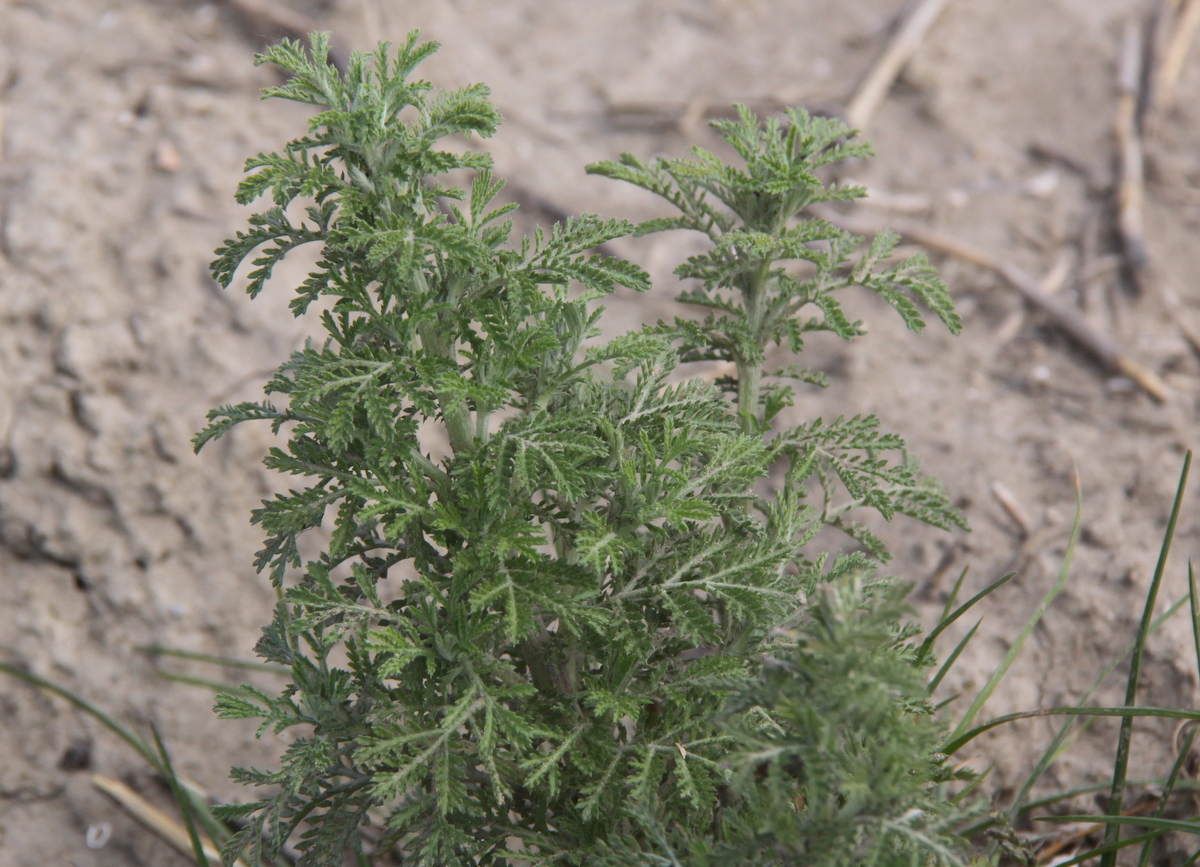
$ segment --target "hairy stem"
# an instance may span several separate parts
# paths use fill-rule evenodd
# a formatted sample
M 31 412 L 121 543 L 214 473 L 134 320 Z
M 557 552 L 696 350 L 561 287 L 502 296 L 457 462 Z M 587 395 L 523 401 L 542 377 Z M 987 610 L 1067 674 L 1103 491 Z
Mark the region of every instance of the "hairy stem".
M 457 453 L 471 448 L 475 441 L 475 427 L 470 410 L 464 402 L 439 392 L 438 400 L 448 432 L 451 448 Z M 431 354 L 456 361 L 455 348 L 452 341 L 448 341 L 436 321 L 418 327 L 424 349 Z
M 738 415 L 742 432 L 749 434 L 758 434 L 763 421 L 759 408 L 762 375 L 761 350 L 762 301 L 770 274 L 770 260 L 762 262 L 742 291 L 744 307 L 756 345 L 753 358 L 746 358 L 743 350 L 736 351 L 736 361 L 738 380 Z

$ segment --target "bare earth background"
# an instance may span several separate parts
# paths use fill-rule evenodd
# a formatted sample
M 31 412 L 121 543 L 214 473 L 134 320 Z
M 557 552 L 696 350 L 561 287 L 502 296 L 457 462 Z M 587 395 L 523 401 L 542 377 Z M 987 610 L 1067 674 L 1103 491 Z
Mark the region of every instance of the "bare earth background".
M 270 432 L 243 427 L 196 458 L 188 442 L 212 405 L 260 396 L 260 383 L 315 327 L 285 309 L 301 266 L 284 269 L 258 302 L 218 288 L 206 272 L 211 251 L 246 220 L 231 198 L 245 158 L 302 132 L 306 108 L 257 98 L 274 73 L 250 65 L 260 40 L 225 4 L 174 0 L 0 0 L 0 656 L 68 686 L 122 718 L 158 725 L 181 771 L 223 797 L 247 796 L 226 779 L 230 764 L 269 763 L 284 741 L 211 716 L 211 691 L 162 679 L 159 670 L 236 682 L 242 673 L 147 655 L 141 644 L 248 657 L 274 596 L 250 564 L 260 538 L 247 513 L 286 482 L 259 468 Z M 958 340 L 936 327 L 917 337 L 873 301 L 855 305 L 873 333 L 853 345 L 814 340 L 808 362 L 831 373 L 833 388 L 802 392 L 799 417 L 876 412 L 943 481 L 974 524 L 972 534 L 944 534 L 902 519 L 884 530 L 897 555 L 892 572 L 915 584 L 920 617 L 930 620 L 964 565 L 970 593 L 1013 567 L 1021 575 L 987 605 L 982 632 L 958 666 L 947 694 L 980 686 L 1057 572 L 1073 515 L 1073 460 L 1083 483 L 1085 532 L 1070 583 L 985 715 L 1072 702 L 1133 633 L 1185 449 L 1196 445 L 1200 368 L 1177 325 L 1200 312 L 1200 57 L 1193 56 L 1180 83 L 1176 108 L 1159 118 L 1149 143 L 1148 221 L 1154 270 L 1147 292 L 1134 298 L 1111 269 L 1114 86 L 1121 20 L 1145 7 L 1135 0 L 954 0 L 934 28 L 869 130 L 879 158 L 852 170 L 860 182 L 928 206 L 913 216 L 863 209 L 873 220 L 914 219 L 974 242 L 1042 275 L 1066 252 L 1075 256 L 1062 294 L 1087 302 L 1087 314 L 1168 381 L 1175 394 L 1163 407 L 1103 372 L 1034 314 L 995 276 L 949 260 L 942 265 L 967 325 Z M 442 87 L 485 80 L 508 121 L 489 148 L 533 220 L 583 210 L 638 220 L 661 212 L 650 196 L 583 173 L 583 164 L 629 151 L 646 156 L 714 142 L 701 120 L 706 105 L 841 105 L 884 46 L 903 0 L 337 0 L 294 7 L 336 34 L 344 47 L 365 49 L 417 27 L 446 46 L 420 73 Z M 129 749 L 66 703 L 8 679 L 0 682 L 0 864 L 90 867 L 186 863 L 91 786 L 88 771 L 124 779 L 155 802 L 165 793 Z M 1152 640 L 1143 701 L 1194 707 L 1198 696 L 1189 632 L 1182 616 Z M 695 242 L 685 236 L 616 245 L 651 270 L 662 288 L 648 298 L 617 297 L 610 306 L 614 331 L 671 314 L 672 268 Z M 1001 798 L 1051 732 L 1049 723 L 1028 722 L 979 741 L 977 768 L 997 763 L 991 779 Z M 1052 785 L 1098 781 L 1111 765 L 1114 726 L 1096 725 L 1048 777 Z M 1186 558 L 1200 553 L 1200 505 L 1188 496 L 1160 609 L 1183 594 Z M 1169 761 L 1171 729 L 1141 726 L 1133 773 L 1141 777 Z M 999 480 L 1027 512 L 1034 532 L 1025 538 L 989 491 Z M 1035 143 L 1070 153 L 1092 176 L 1030 155 Z M 1102 697 L 1119 702 L 1123 685 L 1114 677 Z

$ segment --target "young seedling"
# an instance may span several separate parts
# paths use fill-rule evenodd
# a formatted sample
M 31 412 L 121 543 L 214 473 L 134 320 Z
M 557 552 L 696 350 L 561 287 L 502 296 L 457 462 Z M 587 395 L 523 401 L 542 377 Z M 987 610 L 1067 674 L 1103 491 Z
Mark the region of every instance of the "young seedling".
M 284 694 L 222 695 L 222 716 L 261 718 L 261 730 L 302 727 L 276 771 L 235 770 L 237 779 L 270 789 L 259 800 L 223 811 L 250 820 L 225 853 L 273 856 L 291 839 L 308 865 L 338 865 L 347 853 L 366 859 L 361 826 L 376 825 L 371 852 L 400 851 L 406 864 L 960 864 L 964 848 L 953 829 L 970 813 L 939 794 L 951 774 L 935 753 L 945 734 L 927 698 L 929 654 L 913 643 L 898 588 L 876 574 L 883 543 L 850 515 L 861 506 L 946 527 L 963 523 L 938 486 L 886 457 L 904 446 L 869 416 L 775 428 L 794 395 L 788 379 L 823 380 L 817 371 L 765 368 L 766 348 L 781 343 L 799 353 L 810 331 L 859 336 L 836 296 L 853 285 L 879 294 L 919 331 L 918 300 L 954 331 L 959 327 L 947 291 L 922 256 L 884 270 L 897 239 L 881 234 L 857 257 L 858 238 L 801 213 L 809 205 L 864 194 L 822 184 L 821 167 L 868 151 L 844 124 L 795 111 L 764 124 L 747 111 L 714 126 L 745 163 L 736 168 L 699 149 L 692 160 L 606 162 L 591 169 L 659 193 L 680 213 L 639 226 L 583 215 L 516 241 L 487 154 L 438 147 L 448 136 L 491 136 L 500 120 L 481 84 L 441 93 L 410 74 L 436 47 L 412 34 L 400 48 L 353 56 L 343 76 L 328 62 L 328 36 L 314 33 L 311 54 L 286 41 L 262 55 L 290 77 L 266 94 L 316 105 L 308 135 L 249 161 L 237 200 L 274 203 L 220 249 L 212 273 L 226 287 L 249 258 L 249 294 L 259 294 L 279 261 L 300 244 L 319 244 L 320 260 L 291 303 L 298 316 L 322 298 L 325 339 L 294 354 L 265 387 L 282 400 L 219 407 L 196 439 L 197 449 L 243 421 L 266 420 L 289 438 L 265 463 L 307 481 L 253 513 L 268 535 L 258 560 L 282 595 L 256 651 L 292 672 Z M 708 312 L 599 342 L 600 299 L 616 287 L 651 288 L 640 267 L 593 251 L 619 235 L 673 228 L 703 231 L 713 248 L 680 266 L 685 303 Z M 730 360 L 738 373 L 717 385 L 672 376 L 682 361 Z M 442 460 L 426 454 L 417 433 L 429 425 L 442 425 L 452 453 Z M 328 521 L 332 530 L 320 556 L 302 563 L 299 537 Z M 852 551 L 813 551 L 813 538 L 826 525 L 849 534 Z M 466 189 L 447 183 L 451 170 L 474 174 Z

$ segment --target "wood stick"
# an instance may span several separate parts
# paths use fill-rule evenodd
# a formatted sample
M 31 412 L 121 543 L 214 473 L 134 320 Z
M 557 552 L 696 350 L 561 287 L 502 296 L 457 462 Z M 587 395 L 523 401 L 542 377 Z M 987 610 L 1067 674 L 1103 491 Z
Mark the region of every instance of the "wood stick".
M 139 822 L 189 858 L 195 857 L 189 834 L 183 825 L 169 816 L 122 782 L 98 774 L 91 777 L 92 783 L 114 799 Z M 203 844 L 204 855 L 214 864 L 221 864 L 221 854 L 206 840 Z M 246 862 L 241 859 L 235 862 L 236 867 L 247 867 Z
M 1162 62 L 1176 24 L 1182 0 L 1155 0 L 1153 11 L 1148 16 L 1146 46 L 1141 104 L 1139 108 L 1139 120 L 1145 137 L 1155 119 L 1154 115 L 1161 95 L 1161 86 Z
M 1052 295 L 1060 290 L 1065 284 L 1074 264 L 1074 254 L 1068 249 L 1064 248 L 1049 271 L 1037 281 L 1039 288 L 1048 295 Z M 995 331 L 996 344 L 1002 345 L 1016 337 L 1023 327 L 1026 319 L 1026 309 L 1022 306 L 1012 312 Z
M 1137 289 L 1142 290 L 1149 261 L 1144 228 L 1144 159 L 1138 120 L 1139 95 L 1143 65 L 1143 43 L 1140 29 L 1136 21 L 1130 17 L 1125 23 L 1119 69 L 1117 106 L 1115 128 L 1120 160 L 1119 181 L 1117 191 L 1118 225 L 1127 266 Z
M 1182 72 L 1187 56 L 1200 28 L 1200 0 L 1189 0 L 1179 17 L 1169 40 L 1156 76 L 1155 106 L 1162 108 L 1169 107 L 1174 95 L 1174 89 Z
M 1016 266 L 998 259 L 974 246 L 931 229 L 909 226 L 890 226 L 894 231 L 929 249 L 952 256 L 999 274 L 1028 302 L 1049 318 L 1055 325 L 1110 371 L 1128 377 L 1158 403 L 1165 403 L 1171 395 L 1168 387 L 1158 376 L 1130 356 L 1116 339 L 1092 326 L 1080 311 L 1063 300 L 1047 293 L 1042 289 L 1037 278 Z M 814 214 L 848 231 L 862 235 L 873 235 L 879 228 L 862 220 L 836 213 L 829 209 L 809 208 Z
M 930 28 L 947 5 L 950 0 L 921 0 L 898 30 L 885 51 L 863 81 L 849 103 L 846 112 L 846 119 L 850 126 L 864 131 L 890 90 L 903 67 L 917 51 Z

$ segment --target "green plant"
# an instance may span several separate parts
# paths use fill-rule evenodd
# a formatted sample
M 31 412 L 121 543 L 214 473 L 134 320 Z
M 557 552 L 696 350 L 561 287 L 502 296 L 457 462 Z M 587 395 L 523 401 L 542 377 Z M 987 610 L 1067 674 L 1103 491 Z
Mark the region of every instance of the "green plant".
M 371 851 L 400 850 L 411 864 L 954 864 L 964 856 L 954 825 L 968 814 L 940 786 L 953 776 L 935 752 L 944 734 L 925 685 L 931 655 L 903 622 L 902 590 L 876 574 L 883 543 L 849 515 L 860 506 L 945 527 L 963 523 L 937 485 L 885 457 L 904 445 L 869 416 L 771 429 L 794 396 L 787 379 L 822 380 L 812 370 L 765 368 L 770 345 L 801 351 L 807 332 L 862 333 L 836 300 L 851 285 L 877 292 L 919 331 L 917 299 L 957 331 L 948 292 L 922 256 L 885 269 L 897 238 L 881 234 L 859 258 L 857 237 L 800 213 L 807 205 L 864 194 L 820 182 L 821 166 L 868 151 L 843 124 L 796 111 L 762 124 L 747 110 L 715 127 L 746 164 L 738 169 L 699 149 L 692 160 L 604 163 L 590 170 L 635 183 L 666 198 L 680 213 L 635 230 L 698 229 L 714 244 L 677 271 L 699 283 L 680 299 L 708 312 L 599 343 L 600 299 L 617 285 L 647 290 L 641 268 L 591 251 L 635 226 L 583 215 L 515 243 L 486 154 L 437 148 L 448 135 L 491 136 L 500 120 L 482 84 L 444 93 L 408 76 L 437 47 L 412 34 L 401 48 L 354 56 L 344 77 L 327 62 L 328 37 L 314 34 L 311 55 L 287 41 L 262 55 L 291 77 L 266 93 L 319 106 L 307 136 L 249 160 L 239 202 L 270 194 L 274 204 L 220 250 L 212 272 L 224 286 L 250 257 L 249 294 L 258 295 L 281 258 L 300 244 L 320 243 L 322 257 L 291 303 L 298 316 L 323 297 L 326 340 L 296 353 L 266 385 L 287 404 L 249 403 L 215 409 L 196 449 L 245 420 L 265 420 L 290 437 L 265 463 L 309 481 L 253 513 L 268 535 L 257 561 L 281 595 L 256 651 L 292 671 L 284 694 L 221 695 L 222 716 L 262 718 L 262 730 L 303 727 L 276 771 L 236 770 L 237 779 L 275 789 L 251 804 L 223 808 L 223 816 L 251 819 L 225 850 L 271 856 L 296 832 L 305 865 L 338 864 L 347 851 L 365 859 L 360 825 L 380 824 Z M 715 386 L 676 375 L 680 361 L 731 360 L 738 373 Z M 333 514 L 327 550 L 302 563 L 297 540 Z M 813 537 L 831 525 L 859 544 L 850 553 L 813 552 Z M 443 426 L 452 454 L 440 462 L 427 455 L 418 433 L 429 423 Z M 448 184 L 447 174 L 473 172 L 468 190 Z
M 994 839 L 988 851 L 993 858 L 1000 849 L 1016 864 L 1043 864 L 1047 856 L 1039 850 L 1043 843 L 1052 843 L 1053 833 L 1035 833 L 1019 837 L 1011 828 L 1018 817 L 1029 816 L 1043 822 L 1087 822 L 1104 831 L 1102 843 L 1054 860 L 1057 867 L 1067 867 L 1099 859 L 1101 867 L 1115 866 L 1120 850 L 1140 844 L 1139 867 L 1148 865 L 1155 840 L 1174 832 L 1200 837 L 1200 815 L 1187 820 L 1162 818 L 1175 792 L 1198 788 L 1193 781 L 1180 779 L 1197 732 L 1190 728 L 1166 778 L 1138 780 L 1137 785 L 1150 787 L 1155 812 L 1149 817 L 1127 812 L 1129 754 L 1135 720 L 1145 718 L 1200 723 L 1200 712 L 1173 707 L 1146 707 L 1138 704 L 1138 689 L 1147 638 L 1188 602 L 1190 606 L 1193 644 L 1200 672 L 1200 594 L 1190 562 L 1188 569 L 1189 592 L 1157 617 L 1153 616 L 1183 500 L 1192 457 L 1190 450 L 1186 455 L 1152 579 L 1146 595 L 1141 622 L 1134 640 L 1102 670 L 1077 705 L 1011 713 L 972 727 L 973 719 L 1021 650 L 1019 646 L 1037 624 L 1067 580 L 1081 526 L 1082 506 L 1078 477 L 1076 481 L 1076 517 L 1059 577 L 1031 616 L 1017 640 L 940 750 L 951 757 L 984 732 L 1017 720 L 1046 716 L 1061 716 L 1066 718 L 1033 766 L 1005 814 L 997 813 L 961 832 L 969 837 L 987 829 Z M 1121 721 L 1111 782 L 1053 793 L 1032 801 L 1029 794 L 1044 773 L 1069 746 L 1073 726 L 1081 718 L 1085 721 L 1075 734 L 1100 717 L 1119 717 Z M 1105 815 L 1032 815 L 1034 811 L 1051 807 L 1081 795 L 1106 791 L 1110 794 Z M 1125 703 L 1120 706 L 1089 706 L 1092 694 L 1125 658 L 1130 658 Z M 1120 840 L 1121 827 L 1129 825 L 1145 829 L 1142 833 Z M 960 613 L 997 588 L 997 582 L 959 609 Z M 1200 848 L 1185 863 L 1200 861 Z M 963 640 L 964 645 L 975 633 L 974 627 Z M 958 612 L 942 621 L 942 625 L 956 618 Z

